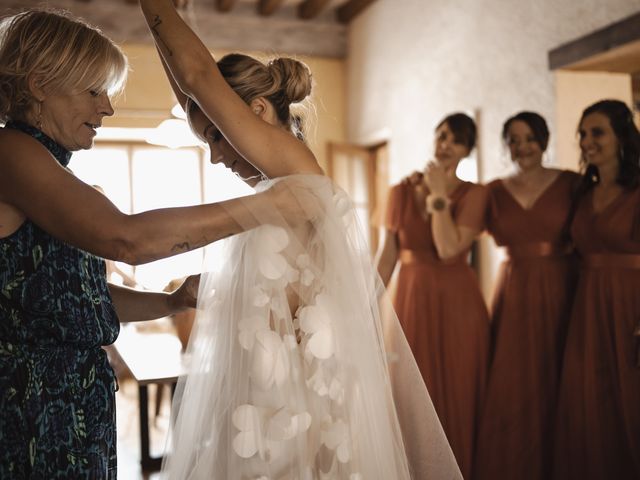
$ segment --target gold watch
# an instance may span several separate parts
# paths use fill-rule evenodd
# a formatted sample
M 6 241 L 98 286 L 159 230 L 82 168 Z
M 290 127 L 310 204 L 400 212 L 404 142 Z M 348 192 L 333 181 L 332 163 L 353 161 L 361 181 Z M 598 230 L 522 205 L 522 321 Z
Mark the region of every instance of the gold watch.
M 446 197 L 443 196 L 430 194 L 426 198 L 426 208 L 428 213 L 441 212 L 448 208 L 450 204 L 450 200 Z

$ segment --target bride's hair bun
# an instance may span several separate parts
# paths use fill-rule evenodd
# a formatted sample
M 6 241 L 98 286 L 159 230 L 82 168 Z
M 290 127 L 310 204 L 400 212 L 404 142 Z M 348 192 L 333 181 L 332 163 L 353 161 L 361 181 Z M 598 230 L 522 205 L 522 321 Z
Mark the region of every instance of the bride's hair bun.
M 269 71 L 273 79 L 274 87 L 282 92 L 285 101 L 290 104 L 300 102 L 310 95 L 312 87 L 312 76 L 308 67 L 303 63 L 295 59 L 284 57 L 273 59 L 268 65 Z

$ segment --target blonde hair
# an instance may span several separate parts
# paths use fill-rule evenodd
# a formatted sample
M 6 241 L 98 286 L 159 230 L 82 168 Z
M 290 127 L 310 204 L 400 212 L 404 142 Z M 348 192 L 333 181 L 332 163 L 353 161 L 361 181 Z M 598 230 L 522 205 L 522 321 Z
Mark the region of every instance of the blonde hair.
M 121 92 L 126 81 L 128 69 L 128 61 L 120 48 L 97 29 L 65 12 L 45 9 L 30 9 L 2 20 L 0 27 L 0 119 L 4 121 L 11 119 L 21 119 L 35 102 L 29 87 L 29 78 L 36 76 L 43 81 L 40 86 L 47 92 L 54 94 L 72 94 L 90 90 L 109 93 L 110 97 Z
M 298 104 L 304 100 L 310 95 L 312 88 L 312 76 L 308 67 L 303 63 L 295 59 L 284 57 L 277 58 L 265 64 L 254 58 L 247 55 L 234 53 L 222 57 L 218 62 L 218 66 L 224 78 L 238 95 L 248 104 L 256 98 L 263 97 L 270 101 L 274 108 L 279 121 L 293 131 L 302 140 L 302 122 L 300 113 L 292 114 L 291 108 L 292 104 Z

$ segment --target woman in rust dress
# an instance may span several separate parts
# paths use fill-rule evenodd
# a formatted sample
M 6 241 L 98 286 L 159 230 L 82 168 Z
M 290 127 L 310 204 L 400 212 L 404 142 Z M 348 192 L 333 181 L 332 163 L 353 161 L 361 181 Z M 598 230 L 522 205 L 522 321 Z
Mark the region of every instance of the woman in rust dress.
M 566 345 L 559 400 L 554 468 L 555 478 L 565 480 L 637 480 L 640 476 L 640 357 L 638 330 L 640 319 L 640 135 L 634 123 L 630 109 L 622 102 L 615 100 L 603 100 L 587 108 L 583 113 L 579 126 L 580 145 L 583 164 L 587 167 L 571 231 L 582 263 Z
M 515 169 L 514 175 L 490 182 L 487 227 L 497 244 L 506 248 L 507 258 L 501 266 L 492 307 L 492 359 L 489 371 L 487 394 L 480 423 L 475 468 L 475 479 L 530 480 L 545 480 L 549 478 L 551 466 L 553 426 L 564 343 L 574 290 L 576 273 L 574 257 L 570 255 L 568 226 L 575 189 L 580 177 L 577 173 L 543 167 L 542 158 L 548 144 L 549 132 L 544 118 L 533 112 L 524 111 L 509 118 L 503 126 L 502 137 L 509 149 Z
M 465 114 L 451 114 L 436 127 L 435 161 L 428 164 L 423 174 L 394 186 L 391 190 L 387 209 L 385 237 L 377 261 L 382 281 L 387 284 L 397 263 L 400 267 L 394 306 L 433 400 L 436 409 L 465 479 L 472 478 L 472 460 L 477 421 L 484 392 L 488 354 L 489 323 L 487 311 L 475 274 L 467 262 L 472 243 L 483 228 L 487 196 L 486 187 L 460 180 L 455 173 L 459 161 L 469 155 L 475 144 L 475 123 Z

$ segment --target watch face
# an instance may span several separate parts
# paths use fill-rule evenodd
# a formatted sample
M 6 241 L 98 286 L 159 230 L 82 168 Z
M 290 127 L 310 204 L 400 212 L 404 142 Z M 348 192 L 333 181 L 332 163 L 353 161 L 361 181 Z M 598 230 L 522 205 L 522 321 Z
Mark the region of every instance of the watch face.
M 443 197 L 439 197 L 435 199 L 434 199 L 432 203 L 432 208 L 439 211 L 444 209 L 446 206 L 446 201 Z

